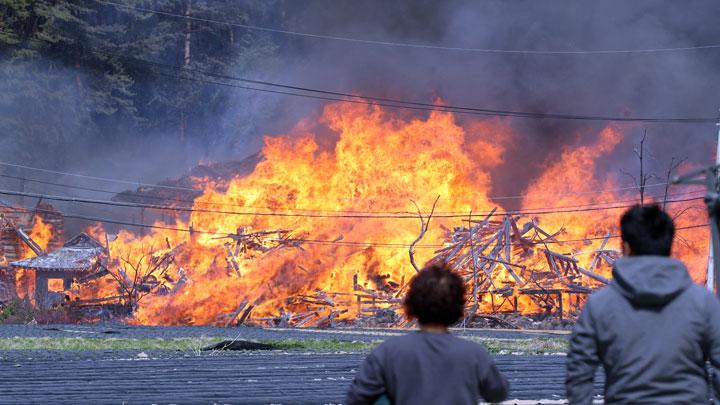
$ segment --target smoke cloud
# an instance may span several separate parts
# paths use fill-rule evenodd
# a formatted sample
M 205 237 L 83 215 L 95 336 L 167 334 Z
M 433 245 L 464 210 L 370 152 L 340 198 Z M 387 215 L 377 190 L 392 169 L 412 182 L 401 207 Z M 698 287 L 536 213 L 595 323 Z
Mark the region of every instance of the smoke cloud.
M 270 39 L 277 47 L 277 52 L 244 71 L 227 72 L 240 76 L 321 89 L 426 102 L 441 99 L 448 104 L 510 110 L 596 115 L 664 117 L 711 117 L 717 114 L 720 77 L 715 73 L 720 59 L 720 50 L 573 55 L 499 54 L 365 44 L 273 34 Z M 275 26 L 294 31 L 393 42 L 425 44 L 453 47 L 540 50 L 601 50 L 681 47 L 710 44 L 720 37 L 720 28 L 714 20 L 720 9 L 716 1 L 661 2 L 655 1 L 568 1 L 549 3 L 526 1 L 388 1 L 312 0 L 277 4 L 285 9 Z M 31 80 L 35 66 L 3 63 L 3 75 L 13 79 L 4 82 L 2 92 L 10 96 L 0 106 L 2 117 L 15 117 L 26 129 L 7 132 L 0 139 L 0 160 L 149 183 L 180 175 L 201 160 L 239 160 L 258 151 L 263 135 L 285 133 L 301 119 L 318 115 L 324 101 L 243 90 L 231 90 L 214 116 L 208 117 L 202 134 L 180 145 L 176 134 L 142 131 L 135 123 L 104 123 L 101 129 L 85 111 L 88 98 L 72 86 L 87 75 L 68 66 L 59 66 L 50 87 L 67 86 L 57 110 L 44 113 L 33 111 L 33 95 L 24 93 L 23 80 Z M 504 164 L 494 170 L 492 195 L 520 194 L 532 180 L 536 171 L 561 153 L 563 146 L 589 143 L 608 123 L 589 121 L 507 119 L 522 139 L 507 148 Z M 601 175 L 616 176 L 620 169 L 633 170 L 636 164 L 633 146 L 647 129 L 650 172 L 664 173 L 671 157 L 686 158 L 697 166 L 712 162 L 716 128 L 711 124 L 623 124 L 627 137 L 611 157 L 597 165 Z M 58 131 L 54 144 L 37 144 L 31 132 L 32 121 L 55 119 Z M 61 176 L 38 176 L 44 179 L 87 186 L 88 182 Z M 40 192 L 59 191 L 47 185 L 27 183 L 26 190 Z M 144 83 L 136 92 L 170 79 L 161 76 Z M 75 189 L 72 194 L 93 197 L 109 196 Z M 0 179 L 3 188 L 17 187 L 15 179 Z M 26 154 L 28 148 L 40 148 L 42 159 Z M 427 113 L 398 110 L 399 114 L 410 116 Z M 474 117 L 457 115 L 461 123 Z

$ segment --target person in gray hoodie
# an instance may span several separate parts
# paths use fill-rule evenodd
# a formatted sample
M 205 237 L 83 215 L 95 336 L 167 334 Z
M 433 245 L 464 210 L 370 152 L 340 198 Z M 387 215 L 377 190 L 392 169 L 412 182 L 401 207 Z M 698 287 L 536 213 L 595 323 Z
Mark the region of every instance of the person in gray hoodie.
M 656 205 L 646 206 L 635 206 L 625 212 L 620 221 L 623 256 L 614 263 L 611 283 L 590 296 L 573 330 L 566 365 L 566 392 L 570 404 L 590 404 L 593 400 L 593 382 L 597 366 L 602 363 L 606 377 L 604 393 L 604 403 L 651 404 L 673 404 L 708 403 L 713 395 L 717 398 L 720 388 L 717 372 L 708 378 L 706 365 L 708 361 L 716 370 L 720 365 L 720 304 L 715 296 L 703 287 L 693 283 L 684 264 L 670 256 L 675 229 L 672 219 Z M 712 391 L 707 382 L 711 381 Z

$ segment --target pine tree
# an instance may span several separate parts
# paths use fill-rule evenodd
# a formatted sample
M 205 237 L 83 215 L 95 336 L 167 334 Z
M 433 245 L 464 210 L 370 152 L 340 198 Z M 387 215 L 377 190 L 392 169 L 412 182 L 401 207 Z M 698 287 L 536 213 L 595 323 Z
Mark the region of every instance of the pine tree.
M 92 0 L 0 0 L 0 81 L 0 129 L 4 135 L 0 140 L 0 158 L 22 159 L 58 166 L 77 157 L 84 151 L 79 147 L 97 139 L 171 134 L 174 142 L 215 143 L 214 147 L 223 148 L 222 141 L 231 144 L 233 136 L 218 137 L 218 131 L 235 131 L 217 120 L 232 103 L 252 103 L 250 99 L 237 99 L 233 89 L 203 82 L 218 80 L 196 71 L 243 75 L 270 59 L 276 51 L 275 38 L 268 34 L 229 25 L 186 19 L 183 15 L 231 22 L 276 25 L 279 11 L 275 1 L 192 0 L 118 0 L 129 6 L 168 12 L 176 16 L 141 11 Z M 58 157 L 54 163 L 42 158 L 49 154 Z

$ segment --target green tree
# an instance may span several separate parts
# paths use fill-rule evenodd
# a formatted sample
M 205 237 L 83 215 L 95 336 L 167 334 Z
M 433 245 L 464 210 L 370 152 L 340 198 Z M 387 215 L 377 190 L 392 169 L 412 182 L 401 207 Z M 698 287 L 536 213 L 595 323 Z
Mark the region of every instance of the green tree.
M 230 25 L 192 20 L 182 16 L 242 23 L 276 25 L 281 11 L 276 1 L 195 0 L 117 0 L 130 7 L 120 7 L 95 0 L 0 0 L 0 58 L 0 92 L 0 129 L 5 134 L 0 141 L 0 154 L 56 166 L 77 157 L 91 141 L 171 134 L 175 141 L 205 144 L 218 139 L 218 117 L 222 116 L 235 92 L 225 87 L 202 83 L 207 80 L 217 80 L 196 71 L 242 75 L 271 59 L 277 48 L 273 36 Z M 45 158 L 51 150 L 57 158 L 53 163 Z M 144 12 L 133 8 L 157 10 L 164 13 Z

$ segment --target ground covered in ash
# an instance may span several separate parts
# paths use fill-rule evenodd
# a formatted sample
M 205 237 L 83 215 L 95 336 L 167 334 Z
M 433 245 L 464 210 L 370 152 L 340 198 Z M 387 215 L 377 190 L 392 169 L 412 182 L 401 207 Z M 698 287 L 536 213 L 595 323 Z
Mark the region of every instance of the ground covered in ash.
M 362 329 L 317 330 L 191 327 L 152 327 L 109 325 L 0 325 L 0 397 L 3 403 L 68 403 L 184 404 L 207 403 L 232 404 L 293 404 L 297 403 L 336 404 L 343 402 L 344 394 L 356 370 L 369 350 L 385 338 L 407 332 L 396 330 Z M 459 335 L 486 345 L 494 354 L 499 367 L 508 377 L 512 386 L 511 403 L 552 403 L 564 397 L 564 350 L 567 334 L 552 332 L 528 332 L 467 329 L 454 331 Z M 276 350 L 201 351 L 207 343 L 237 340 L 279 345 Z

